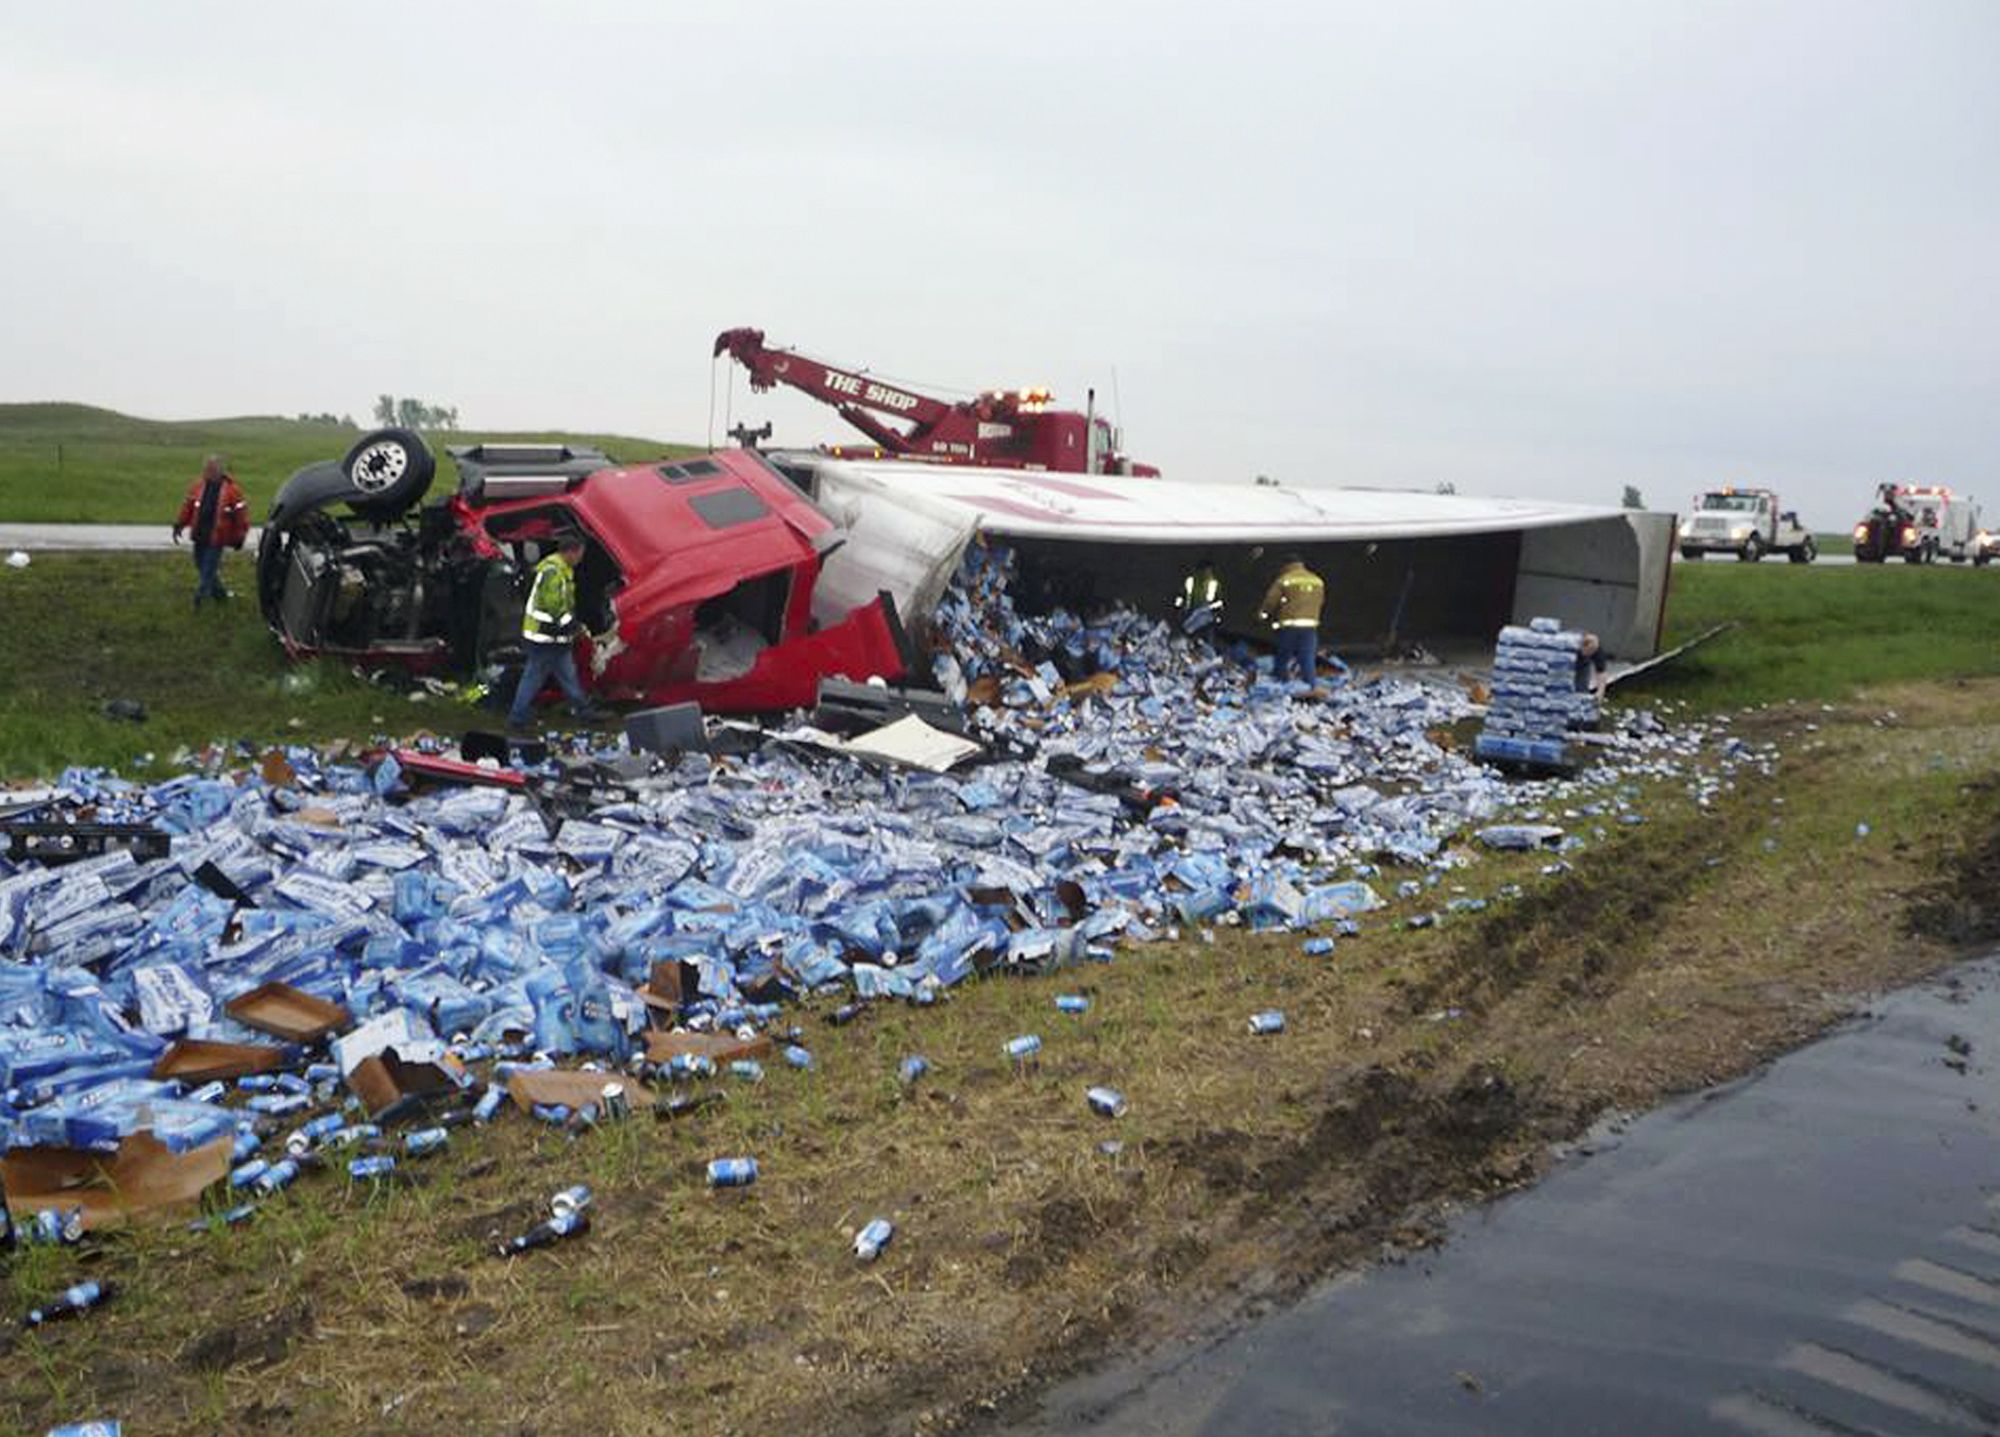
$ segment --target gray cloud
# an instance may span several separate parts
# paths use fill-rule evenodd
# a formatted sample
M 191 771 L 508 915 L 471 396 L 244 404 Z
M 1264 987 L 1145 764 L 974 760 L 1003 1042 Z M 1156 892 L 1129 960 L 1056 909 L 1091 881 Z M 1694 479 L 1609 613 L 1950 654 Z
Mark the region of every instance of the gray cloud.
M 2000 8 L 1972 3 L 1284 4 L 736 5 L 103 4 L 9 14 L 0 46 L 0 222 L 8 263 L 0 396 L 81 399 L 163 416 L 364 408 L 383 388 L 452 400 L 477 427 L 570 424 L 700 440 L 708 428 L 710 337 L 743 322 L 829 357 L 948 387 L 1046 383 L 1071 403 L 1116 397 L 1132 449 L 1181 477 L 1395 483 L 1609 501 L 1630 481 L 1663 506 L 1721 479 L 1780 483 L 1820 525 L 1843 525 L 1881 476 L 1953 482 L 2000 504 L 1992 469 L 2000 391 L 2000 92 Z M 838 419 L 795 396 L 748 397 L 735 380 L 733 413 L 773 419 L 788 442 L 841 437 Z

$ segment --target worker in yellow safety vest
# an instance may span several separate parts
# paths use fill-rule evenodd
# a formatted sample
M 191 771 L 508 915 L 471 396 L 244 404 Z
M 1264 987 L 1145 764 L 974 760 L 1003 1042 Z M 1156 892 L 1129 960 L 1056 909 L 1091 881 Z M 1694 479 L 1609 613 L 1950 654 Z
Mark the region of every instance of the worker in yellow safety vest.
M 1175 602 L 1184 632 L 1195 635 L 1211 628 L 1220 620 L 1223 598 L 1222 583 L 1211 558 L 1204 556 L 1184 579 L 1182 589 Z
M 532 704 L 551 677 L 555 679 L 578 717 L 587 721 L 601 716 L 582 689 L 572 648 L 577 631 L 575 568 L 586 550 L 582 535 L 570 530 L 557 537 L 556 549 L 538 562 L 523 615 L 524 667 L 508 716 L 509 728 L 527 728 Z
M 1258 615 L 1272 624 L 1275 631 L 1274 677 L 1282 682 L 1294 669 L 1299 680 L 1311 685 L 1317 678 L 1317 634 L 1325 597 L 1324 579 L 1306 567 L 1298 552 L 1285 554 L 1283 566 L 1264 596 Z

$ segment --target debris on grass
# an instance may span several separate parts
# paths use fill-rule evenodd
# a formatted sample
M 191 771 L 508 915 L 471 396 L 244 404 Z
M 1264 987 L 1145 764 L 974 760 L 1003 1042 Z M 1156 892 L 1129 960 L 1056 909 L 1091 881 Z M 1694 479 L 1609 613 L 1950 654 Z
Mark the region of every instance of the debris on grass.
M 1652 720 L 1615 735 L 1585 779 L 1512 784 L 1455 751 L 1440 732 L 1471 712 L 1457 685 L 1339 674 L 1323 688 L 1273 682 L 1267 664 L 1131 612 L 1024 614 L 1013 605 L 1013 556 L 976 545 L 937 614 L 938 677 L 980 750 L 970 768 L 887 767 L 752 729 L 651 754 L 583 739 L 454 759 L 428 734 L 401 745 L 240 749 L 234 770 L 208 750 L 178 777 L 143 786 L 96 769 L 70 769 L 38 801 L 83 832 L 132 828 L 156 843 L 0 861 L 0 1140 L 17 1211 L 82 1182 L 86 1226 L 221 1185 L 262 1204 L 328 1167 L 373 1182 L 452 1142 L 450 1128 L 497 1121 L 505 1094 L 522 1114 L 578 1136 L 642 1103 L 669 1121 L 722 1102 L 714 1077 L 760 1082 L 770 1052 L 803 1073 L 816 1062 L 792 1014 L 813 1003 L 838 1027 L 894 1002 L 929 1007 L 981 973 L 1050 971 L 1220 927 L 1313 934 L 1384 907 L 1382 863 L 1420 872 L 1397 891 L 1415 897 L 1472 861 L 1466 837 L 1500 849 L 1580 845 L 1567 825 L 1631 821 L 1640 781 L 1681 780 L 1698 803 L 1727 789 L 1739 769 L 1769 772 L 1776 749 L 1737 738 L 1723 720 L 1671 730 Z M 755 1180 L 754 1159 L 717 1159 L 709 1180 L 724 1187 Z M 1043 1039 L 1026 1033 L 1005 1044 L 1005 1057 L 1031 1071 Z M 31 1179 L 84 1153 L 97 1175 Z M 1093 1111 L 1123 1114 L 1116 1089 L 1092 1088 Z M 1091 1011 L 1086 992 L 1054 996 L 1065 1015 Z M 1283 1032 L 1282 1012 L 1253 1015 L 1252 1033 Z M 929 1068 L 913 1054 L 895 1072 L 906 1088 Z M 375 1123 L 349 1123 L 336 1110 L 351 1100 Z M 1446 911 L 1476 912 L 1486 900 L 1460 895 Z M 151 1152 L 149 1172 L 116 1168 Z M 578 1229 L 526 1235 L 542 1246 Z M 255 1152 L 285 1132 L 285 1154 Z

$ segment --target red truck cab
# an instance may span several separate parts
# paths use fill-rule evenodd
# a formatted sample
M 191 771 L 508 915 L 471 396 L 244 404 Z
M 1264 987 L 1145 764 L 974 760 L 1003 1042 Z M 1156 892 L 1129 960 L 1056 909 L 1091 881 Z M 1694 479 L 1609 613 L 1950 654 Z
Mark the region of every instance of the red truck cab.
M 692 700 L 715 712 L 769 711 L 811 704 L 823 677 L 898 679 L 907 669 L 906 644 L 892 601 L 885 595 L 822 624 L 813 617 L 813 594 L 823 558 L 841 539 L 839 527 L 754 450 L 730 450 L 690 459 L 621 466 L 599 451 L 558 446 L 473 446 L 450 451 L 461 482 L 450 499 L 418 507 L 435 465 L 421 440 L 406 431 L 382 431 L 361 440 L 343 461 L 310 465 L 289 479 L 274 502 L 259 549 L 258 596 L 267 622 L 292 656 L 329 655 L 366 667 L 487 674 L 518 659 L 521 614 L 532 569 L 560 530 L 580 531 L 587 547 L 577 575 L 581 670 L 587 687 L 604 699 L 652 704 Z

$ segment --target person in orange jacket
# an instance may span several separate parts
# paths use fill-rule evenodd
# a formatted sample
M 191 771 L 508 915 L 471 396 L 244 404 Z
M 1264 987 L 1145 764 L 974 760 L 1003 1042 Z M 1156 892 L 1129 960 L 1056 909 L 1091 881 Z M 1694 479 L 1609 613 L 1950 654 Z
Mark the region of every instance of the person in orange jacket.
M 197 577 L 194 606 L 197 610 L 205 598 L 222 601 L 232 596 L 221 584 L 220 571 L 223 548 L 241 549 L 250 531 L 246 498 L 219 456 L 208 456 L 200 476 L 191 483 L 171 531 L 175 543 L 179 543 L 185 530 L 190 532 Z

